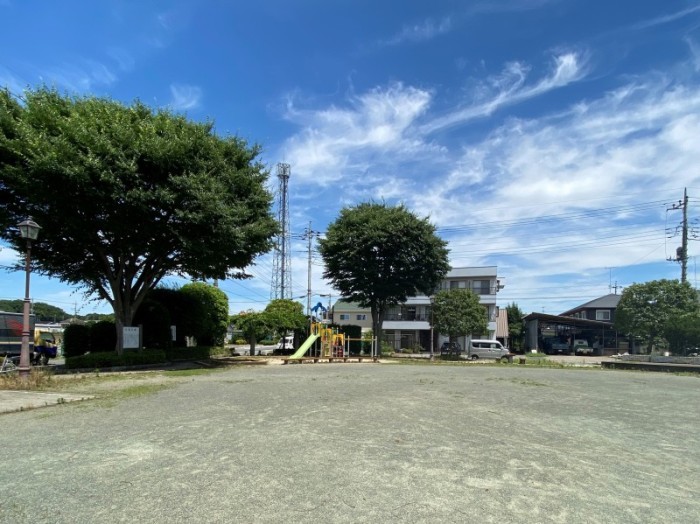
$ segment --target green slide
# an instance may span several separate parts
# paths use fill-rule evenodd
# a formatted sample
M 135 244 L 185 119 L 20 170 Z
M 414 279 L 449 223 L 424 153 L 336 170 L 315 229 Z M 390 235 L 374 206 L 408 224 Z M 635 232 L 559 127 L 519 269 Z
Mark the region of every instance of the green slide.
M 296 352 L 288 358 L 300 358 L 305 355 L 308 350 L 319 337 L 318 333 L 313 335 L 309 336 L 306 341 L 302 344 Z

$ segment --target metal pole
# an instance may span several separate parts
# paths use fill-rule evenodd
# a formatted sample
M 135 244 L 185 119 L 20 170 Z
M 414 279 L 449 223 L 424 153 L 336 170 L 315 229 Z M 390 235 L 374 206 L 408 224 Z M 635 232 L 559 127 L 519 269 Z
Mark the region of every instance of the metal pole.
M 433 317 L 433 297 L 430 297 L 430 362 L 434 361 L 434 338 Z
M 680 261 L 681 265 L 681 282 L 685 283 L 687 279 L 688 244 L 688 220 L 687 216 L 688 202 L 687 189 L 684 189 L 683 207 L 682 230 L 682 241 Z
M 27 380 L 30 372 L 30 362 L 29 347 L 30 327 L 29 323 L 30 305 L 29 291 L 30 289 L 30 269 L 31 247 L 31 240 L 27 238 L 27 247 L 25 263 L 25 294 L 23 308 L 23 326 L 21 348 L 19 367 L 19 373 L 23 380 Z
M 311 221 L 309 221 L 309 225 L 306 233 L 308 237 L 308 266 L 307 271 L 308 275 L 307 282 L 307 314 L 310 322 L 311 316 L 311 288 L 312 278 L 311 274 L 312 268 L 312 240 Z

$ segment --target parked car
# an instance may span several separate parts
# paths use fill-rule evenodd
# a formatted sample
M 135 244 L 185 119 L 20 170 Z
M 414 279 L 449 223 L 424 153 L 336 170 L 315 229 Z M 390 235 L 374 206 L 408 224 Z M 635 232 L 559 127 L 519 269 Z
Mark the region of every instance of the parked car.
M 472 360 L 477 360 L 481 358 L 494 359 L 507 359 L 510 354 L 510 350 L 506 348 L 497 340 L 483 339 L 472 339 L 470 342 L 467 357 Z
M 559 338 L 548 338 L 543 341 L 543 348 L 545 353 L 549 355 L 556 354 L 567 354 L 571 352 L 571 349 L 568 342 L 560 340 Z
M 584 339 L 575 339 L 573 345 L 574 353 L 577 355 L 593 355 L 593 348 L 588 345 L 588 341 Z
M 292 350 L 294 347 L 294 335 L 288 335 L 285 337 L 280 338 L 277 344 L 276 348 L 278 351 L 283 349 L 288 350 Z
M 462 351 L 461 345 L 457 342 L 452 342 L 446 341 L 441 345 L 440 350 L 440 355 L 460 355 Z

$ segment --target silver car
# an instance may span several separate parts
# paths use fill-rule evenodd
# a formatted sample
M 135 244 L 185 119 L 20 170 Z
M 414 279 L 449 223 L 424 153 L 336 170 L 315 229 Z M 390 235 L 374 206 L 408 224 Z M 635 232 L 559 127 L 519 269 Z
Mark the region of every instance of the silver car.
M 472 339 L 469 344 L 467 358 L 473 360 L 477 360 L 481 358 L 496 359 L 506 359 L 510 353 L 509 349 L 504 347 L 499 341 L 486 339 Z

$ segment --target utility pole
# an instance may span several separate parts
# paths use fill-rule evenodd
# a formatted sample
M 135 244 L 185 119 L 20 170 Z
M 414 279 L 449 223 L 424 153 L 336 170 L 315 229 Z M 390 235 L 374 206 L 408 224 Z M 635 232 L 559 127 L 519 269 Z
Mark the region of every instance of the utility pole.
M 312 240 L 315 232 L 311 231 L 311 222 L 310 220 L 308 226 L 304 233 L 302 238 L 307 240 L 308 242 L 307 248 L 308 252 L 307 287 L 307 315 L 310 319 L 311 311 L 311 297 L 312 289 L 311 291 L 312 275 Z
M 687 215 L 688 203 L 687 188 L 684 188 L 683 210 L 682 229 L 681 261 L 681 282 L 685 284 L 687 277 L 688 246 L 688 220 Z
M 684 188 L 684 194 L 683 199 L 666 210 L 682 210 L 682 218 L 681 225 L 682 239 L 680 247 L 676 249 L 676 257 L 667 259 L 670 261 L 675 261 L 680 263 L 681 267 L 681 282 L 685 283 L 687 279 L 688 244 L 688 215 L 687 211 L 688 207 L 688 203 L 687 188 Z M 679 230 L 676 227 L 676 232 Z

